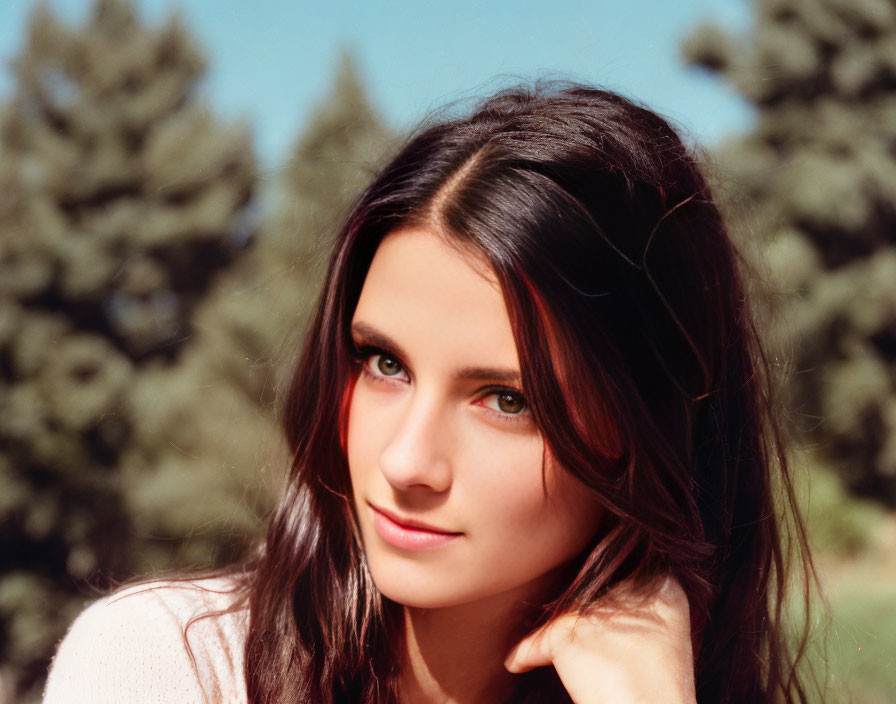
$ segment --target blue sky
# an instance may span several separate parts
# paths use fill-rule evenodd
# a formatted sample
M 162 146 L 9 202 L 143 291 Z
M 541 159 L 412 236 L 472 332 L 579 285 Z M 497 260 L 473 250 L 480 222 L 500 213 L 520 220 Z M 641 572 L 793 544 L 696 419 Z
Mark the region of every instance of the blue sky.
M 178 8 L 207 55 L 210 67 L 202 90 L 223 117 L 247 117 L 253 127 L 255 142 L 264 165 L 273 167 L 284 157 L 316 103 L 326 95 L 341 46 L 353 51 L 372 100 L 389 124 L 398 129 L 413 125 L 429 111 L 454 99 L 483 95 L 515 79 L 546 76 L 595 82 L 641 100 L 679 123 L 694 138 L 709 145 L 729 133 L 747 130 L 752 122 L 751 108 L 722 82 L 682 64 L 679 49 L 683 36 L 701 20 L 711 19 L 736 32 L 749 29 L 753 12 L 747 0 L 528 0 L 369 0 L 363 3 L 346 0 L 136 0 L 142 19 L 155 24 Z M 0 80 L 0 100 L 13 89 L 6 63 L 19 51 L 31 0 L 0 0 L 0 57 L 5 65 Z M 92 0 L 48 0 L 49 5 L 66 21 L 81 22 Z

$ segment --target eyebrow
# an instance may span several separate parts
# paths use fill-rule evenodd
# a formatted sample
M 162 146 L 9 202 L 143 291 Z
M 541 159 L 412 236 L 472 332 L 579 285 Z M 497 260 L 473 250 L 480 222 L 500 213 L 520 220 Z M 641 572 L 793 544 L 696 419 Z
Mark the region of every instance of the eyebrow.
M 469 366 L 458 369 L 455 376 L 459 380 L 489 380 L 519 387 L 522 386 L 520 371 L 506 368 Z M 403 359 L 408 359 L 407 355 L 400 345 L 385 334 L 365 322 L 356 322 L 351 325 L 351 332 L 365 343 L 384 348 L 393 352 Z

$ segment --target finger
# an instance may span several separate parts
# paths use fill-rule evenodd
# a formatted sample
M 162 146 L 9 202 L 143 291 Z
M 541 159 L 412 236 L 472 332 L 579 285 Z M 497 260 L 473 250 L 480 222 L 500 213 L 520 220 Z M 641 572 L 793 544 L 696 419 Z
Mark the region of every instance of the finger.
M 512 673 L 518 674 L 526 672 L 538 667 L 551 665 L 553 658 L 550 634 L 551 623 L 540 628 L 519 642 L 510 652 L 505 661 L 505 668 Z

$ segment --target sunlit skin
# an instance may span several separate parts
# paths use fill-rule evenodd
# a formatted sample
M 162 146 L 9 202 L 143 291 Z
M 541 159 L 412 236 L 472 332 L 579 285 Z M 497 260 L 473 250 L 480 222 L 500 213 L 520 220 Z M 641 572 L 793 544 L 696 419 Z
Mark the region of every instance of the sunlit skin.
M 682 632 L 684 637 L 657 638 L 657 619 L 649 618 L 651 631 L 632 629 L 633 610 L 622 625 L 625 646 L 607 640 L 608 612 L 589 614 L 589 619 L 560 619 L 524 639 L 519 620 L 528 603 L 539 603 L 555 588 L 560 570 L 594 541 L 601 515 L 595 498 L 552 459 L 535 424 L 521 387 L 519 361 L 506 307 L 496 279 L 480 255 L 456 248 L 430 229 L 410 228 L 388 234 L 379 247 L 366 277 L 352 323 L 358 373 L 349 408 L 347 450 L 354 498 L 371 575 L 381 593 L 405 607 L 409 656 L 402 673 L 402 693 L 407 702 L 494 702 L 509 694 L 514 672 L 553 664 L 576 703 L 608 701 L 656 701 L 656 691 L 683 693 L 661 701 L 688 702 L 686 686 L 670 687 L 662 677 L 644 692 L 639 680 L 614 671 L 599 688 L 592 686 L 602 668 L 629 668 L 633 674 L 641 672 L 602 651 L 610 643 L 619 653 L 638 646 L 638 637 L 650 641 L 646 654 L 669 679 L 687 680 L 690 645 L 687 627 L 687 601 L 676 582 L 669 583 L 656 599 L 672 605 L 659 621 L 661 633 Z

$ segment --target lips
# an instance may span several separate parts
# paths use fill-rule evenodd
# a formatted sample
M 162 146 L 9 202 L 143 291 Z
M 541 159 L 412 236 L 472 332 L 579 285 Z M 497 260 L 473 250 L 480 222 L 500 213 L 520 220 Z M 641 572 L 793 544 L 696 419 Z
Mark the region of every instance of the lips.
M 372 504 L 368 503 L 372 513 L 374 526 L 380 538 L 386 543 L 401 550 L 416 551 L 431 550 L 445 545 L 459 538 L 464 533 L 449 531 L 417 520 L 404 517 Z
M 459 532 L 446 530 L 430 524 L 415 519 L 402 517 L 395 513 L 379 506 L 369 503 L 370 507 L 376 512 L 379 512 L 396 524 L 404 528 L 448 535 L 459 535 Z

